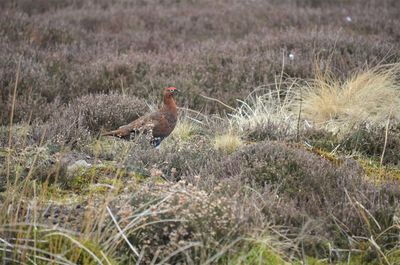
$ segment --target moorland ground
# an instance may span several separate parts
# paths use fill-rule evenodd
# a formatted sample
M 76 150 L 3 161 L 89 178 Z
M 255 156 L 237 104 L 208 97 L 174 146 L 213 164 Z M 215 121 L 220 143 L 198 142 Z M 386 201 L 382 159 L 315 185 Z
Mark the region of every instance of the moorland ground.
M 0 256 L 4 264 L 351 264 L 399 264 L 400 192 L 400 2 L 395 0 L 290 0 L 270 1 L 110 0 L 59 1 L 51 0 L 0 1 Z M 179 122 L 173 134 L 162 143 L 160 150 L 154 150 L 143 136 L 130 141 L 98 136 L 100 132 L 118 127 L 157 107 L 160 102 L 162 87 L 177 86 L 181 92 L 176 98 L 180 111 Z

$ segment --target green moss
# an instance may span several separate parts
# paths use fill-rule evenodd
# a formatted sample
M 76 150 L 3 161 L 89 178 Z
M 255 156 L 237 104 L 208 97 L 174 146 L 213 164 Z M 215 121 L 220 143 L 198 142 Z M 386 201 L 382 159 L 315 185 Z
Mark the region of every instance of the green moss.
M 74 176 L 68 181 L 67 186 L 69 188 L 77 191 L 81 191 L 88 188 L 90 184 L 97 183 L 102 179 L 116 179 L 128 176 L 127 170 L 117 168 L 116 166 L 110 163 L 110 164 L 95 165 L 88 168 L 84 167 L 80 167 L 74 171 Z
M 289 263 L 284 260 L 281 256 L 268 246 L 264 244 L 260 243 L 251 243 L 236 255 L 226 258 L 221 259 L 220 264 L 248 265 L 288 265 Z
M 396 166 L 383 165 L 381 167 L 380 162 L 375 159 L 367 158 L 358 158 L 358 162 L 360 163 L 368 177 L 376 181 L 383 181 L 392 179 L 399 180 L 400 180 L 400 167 Z
M 318 150 L 326 150 L 330 152 L 330 151 L 335 149 L 340 143 L 339 139 L 338 138 L 334 133 L 323 130 L 312 129 L 308 129 L 310 130 L 305 131 L 302 136 L 305 140 L 307 142 L 314 148 Z
M 7 157 L 9 153 L 6 148 L 0 148 L 0 157 L 3 158 Z
M 51 185 L 47 185 L 47 183 L 43 183 L 43 184 L 39 183 L 38 185 L 37 183 L 37 193 L 40 194 L 41 198 L 43 198 L 43 200 L 50 200 L 52 201 L 61 203 L 70 202 L 72 197 L 75 195 L 63 189 L 59 185 L 55 184 Z
M 315 258 L 311 257 L 307 257 L 306 260 L 305 264 L 310 265 L 330 265 L 330 263 L 325 260 L 326 259 L 322 260 L 319 260 Z M 302 261 L 298 261 L 293 264 L 295 265 L 302 265 L 305 263 Z
M 329 265 L 333 264 L 338 265 L 372 265 L 376 263 L 366 263 L 362 258 L 360 255 L 355 256 L 355 255 L 351 256 L 350 255 L 350 259 L 345 261 L 340 262 L 338 261 L 334 262 L 330 262 L 326 259 L 317 259 L 313 257 L 306 257 L 306 262 L 300 261 L 294 262 L 293 265 L 301 265 L 305 264 L 310 265 Z
M 306 264 L 309 265 L 329 265 L 333 264 L 338 265 L 376 265 L 387 264 L 382 257 L 381 259 L 380 259 L 376 257 L 373 258 L 369 257 L 368 253 L 362 253 L 360 254 L 351 254 L 350 257 L 346 258 L 346 260 L 340 261 L 336 261 L 330 262 L 326 259 L 320 260 L 313 257 L 307 257 L 306 260 Z M 387 261 L 391 264 L 400 264 L 400 253 L 399 251 L 395 251 L 390 254 L 386 255 Z M 299 260 L 299 261 L 295 262 L 294 265 L 303 265 L 304 263 L 305 262 Z
M 110 162 L 106 163 L 89 167 L 90 168 L 83 167 L 76 169 L 72 178 L 70 178 L 66 184 L 66 187 L 77 192 L 85 192 L 100 191 L 98 192 L 109 190 L 109 187 L 105 187 L 108 185 L 111 185 L 119 190 L 123 187 L 123 180 L 133 180 L 139 183 L 143 182 L 149 179 L 148 175 L 138 170 L 137 171 L 132 168 L 118 168 L 114 163 Z M 160 178 L 160 181 L 164 181 L 164 180 Z
M 134 148 L 135 144 L 134 142 L 120 140 L 115 138 L 107 137 L 103 137 L 94 141 L 83 147 L 82 151 L 91 155 L 92 156 L 104 159 L 118 161 L 124 161 L 131 150 Z
M 387 257 L 390 263 L 393 264 L 400 264 L 400 248 L 397 248 L 393 251 L 389 251 L 391 252 L 387 253 Z
M 335 165 L 339 166 L 343 161 L 336 156 L 336 155 L 331 152 L 326 151 L 322 149 L 316 148 L 311 148 L 310 151 L 327 160 L 331 162 Z

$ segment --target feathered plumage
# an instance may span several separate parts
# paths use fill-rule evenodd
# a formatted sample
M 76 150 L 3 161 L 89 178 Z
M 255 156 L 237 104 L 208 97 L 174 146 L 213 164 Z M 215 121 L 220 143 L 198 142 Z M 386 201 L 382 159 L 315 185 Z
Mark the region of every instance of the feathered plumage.
M 175 127 L 177 120 L 177 114 L 178 116 L 177 107 L 174 98 L 174 93 L 178 90 L 174 87 L 170 87 L 164 89 L 163 105 L 158 111 L 148 114 L 137 119 L 126 125 L 122 126 L 115 130 L 108 132 L 102 134 L 102 136 L 112 136 L 121 138 L 129 140 L 133 137 L 138 134 L 151 134 L 151 144 L 156 147 L 158 147 L 162 140 L 168 136 L 169 136 Z

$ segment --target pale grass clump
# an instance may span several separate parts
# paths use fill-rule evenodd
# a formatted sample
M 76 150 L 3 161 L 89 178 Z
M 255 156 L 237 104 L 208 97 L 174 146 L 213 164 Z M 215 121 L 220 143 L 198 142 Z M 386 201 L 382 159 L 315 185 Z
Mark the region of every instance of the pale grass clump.
M 243 145 L 243 143 L 240 137 L 236 134 L 232 132 L 228 132 L 228 133 L 220 135 L 215 136 L 214 143 L 214 148 L 217 150 L 228 153 L 232 153 L 238 149 L 239 147 Z
M 184 119 L 177 124 L 174 130 L 171 135 L 173 139 L 183 141 L 185 142 L 190 140 L 196 132 L 198 128 L 197 127 L 194 123 L 189 121 L 186 119 Z
M 273 124 L 278 127 L 284 127 L 294 131 L 295 131 L 297 114 L 292 111 L 295 105 L 298 104 L 297 96 L 294 90 L 297 84 L 297 80 L 290 80 L 286 82 L 279 80 L 271 87 L 269 86 L 259 87 L 244 100 L 239 100 L 240 106 L 229 116 L 231 116 L 230 120 L 233 126 L 235 126 L 241 131 L 250 131 L 268 124 Z M 267 92 L 261 95 L 257 95 L 256 92 L 265 89 Z
M 398 108 L 400 105 L 400 64 L 386 65 L 378 66 L 362 71 L 356 72 L 347 79 L 343 81 L 328 72 L 317 71 L 315 79 L 308 83 L 303 91 L 302 100 L 302 117 L 308 121 L 313 122 L 315 126 L 325 128 L 334 132 L 347 132 L 353 129 L 356 129 L 363 125 L 380 127 L 387 123 L 388 119 L 395 123 L 400 122 L 400 112 Z

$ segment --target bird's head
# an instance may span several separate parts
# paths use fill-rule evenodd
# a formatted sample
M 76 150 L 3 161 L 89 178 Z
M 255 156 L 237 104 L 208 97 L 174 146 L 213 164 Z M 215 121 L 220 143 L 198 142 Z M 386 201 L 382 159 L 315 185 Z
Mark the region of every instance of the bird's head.
M 178 90 L 174 87 L 168 87 L 164 89 L 164 96 L 167 97 L 173 97 L 174 93 L 176 93 Z

